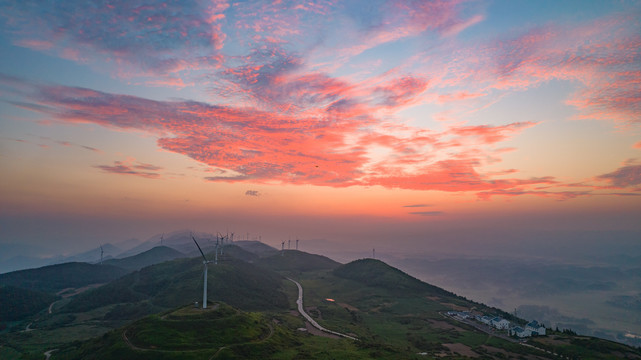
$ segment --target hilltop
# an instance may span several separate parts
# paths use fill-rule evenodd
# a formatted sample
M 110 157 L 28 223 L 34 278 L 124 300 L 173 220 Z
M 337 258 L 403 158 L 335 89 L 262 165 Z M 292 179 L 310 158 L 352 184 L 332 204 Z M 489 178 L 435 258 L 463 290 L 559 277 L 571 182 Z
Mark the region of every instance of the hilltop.
M 322 270 L 329 270 L 334 269 L 342 264 L 324 256 L 303 252 L 296 250 L 285 250 L 283 251 L 271 256 L 262 258 L 257 261 L 257 265 L 276 271 L 302 272 Z
M 257 241 L 241 240 L 243 241 L 234 241 L 233 245 L 237 246 L 260 257 L 268 257 L 276 254 L 280 251 L 264 243 Z

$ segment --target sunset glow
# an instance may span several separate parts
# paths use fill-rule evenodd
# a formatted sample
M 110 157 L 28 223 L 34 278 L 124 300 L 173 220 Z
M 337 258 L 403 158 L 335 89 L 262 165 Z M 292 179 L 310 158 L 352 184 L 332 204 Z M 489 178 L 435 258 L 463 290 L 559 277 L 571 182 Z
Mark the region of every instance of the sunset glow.
M 177 228 L 231 229 L 258 234 L 275 243 L 286 236 L 337 239 L 358 243 L 374 239 L 387 224 L 389 233 L 406 228 L 400 236 L 419 244 L 426 228 L 492 228 L 501 218 L 528 229 L 557 228 L 568 230 L 641 230 L 641 4 L 637 1 L 305 1 L 146 1 L 75 2 L 0 1 L 0 140 L 2 240 L 43 242 L 87 238 L 91 224 L 115 237 L 148 236 Z

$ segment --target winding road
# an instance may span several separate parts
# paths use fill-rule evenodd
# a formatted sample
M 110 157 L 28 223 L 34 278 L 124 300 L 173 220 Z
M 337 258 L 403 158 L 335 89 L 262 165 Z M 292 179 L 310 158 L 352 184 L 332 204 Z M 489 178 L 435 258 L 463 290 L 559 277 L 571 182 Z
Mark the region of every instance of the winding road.
M 314 327 L 319 330 L 324 332 L 353 340 L 357 341 L 358 339 L 354 337 L 344 334 L 327 329 L 318 324 L 315 320 L 311 318 L 311 316 L 306 313 L 303 306 L 303 290 L 301 285 L 296 281 L 290 278 L 286 278 L 296 284 L 298 288 L 298 298 L 296 302 L 298 306 L 298 310 L 301 315 Z

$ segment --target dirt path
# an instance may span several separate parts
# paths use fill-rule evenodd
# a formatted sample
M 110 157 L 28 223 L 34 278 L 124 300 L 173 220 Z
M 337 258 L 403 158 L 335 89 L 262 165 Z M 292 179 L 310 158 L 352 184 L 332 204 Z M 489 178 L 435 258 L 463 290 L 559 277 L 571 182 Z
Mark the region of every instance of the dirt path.
M 48 310 L 48 314 L 52 314 L 52 310 L 53 306 L 58 300 L 57 300 L 53 302 L 49 305 Z
M 325 328 L 320 325 L 312 318 L 305 311 L 303 305 L 303 290 L 301 285 L 296 281 L 290 278 L 286 278 L 291 281 L 297 285 L 299 294 L 296 302 L 298 306 L 298 310 L 301 315 L 313 326 L 317 329 L 324 332 L 353 340 L 358 340 L 357 338 L 344 334 L 333 331 Z
M 31 322 L 27 324 L 25 328 L 26 329 L 21 332 L 29 332 L 35 330 L 30 328 L 33 323 L 34 322 Z
M 52 352 L 59 350 L 57 349 L 51 349 L 53 350 L 49 350 L 45 352 L 44 351 L 45 360 L 48 360 L 51 356 Z

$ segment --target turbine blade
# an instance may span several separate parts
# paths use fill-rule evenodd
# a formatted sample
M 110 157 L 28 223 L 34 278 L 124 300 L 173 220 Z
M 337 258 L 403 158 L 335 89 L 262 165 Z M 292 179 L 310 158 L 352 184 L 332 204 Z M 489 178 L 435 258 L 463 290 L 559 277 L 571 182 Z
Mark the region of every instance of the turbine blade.
M 191 236 L 193 240 L 198 248 L 201 254 L 205 261 L 209 261 L 208 260 L 205 256 L 202 250 L 198 244 L 196 240 L 193 236 L 193 235 Z

